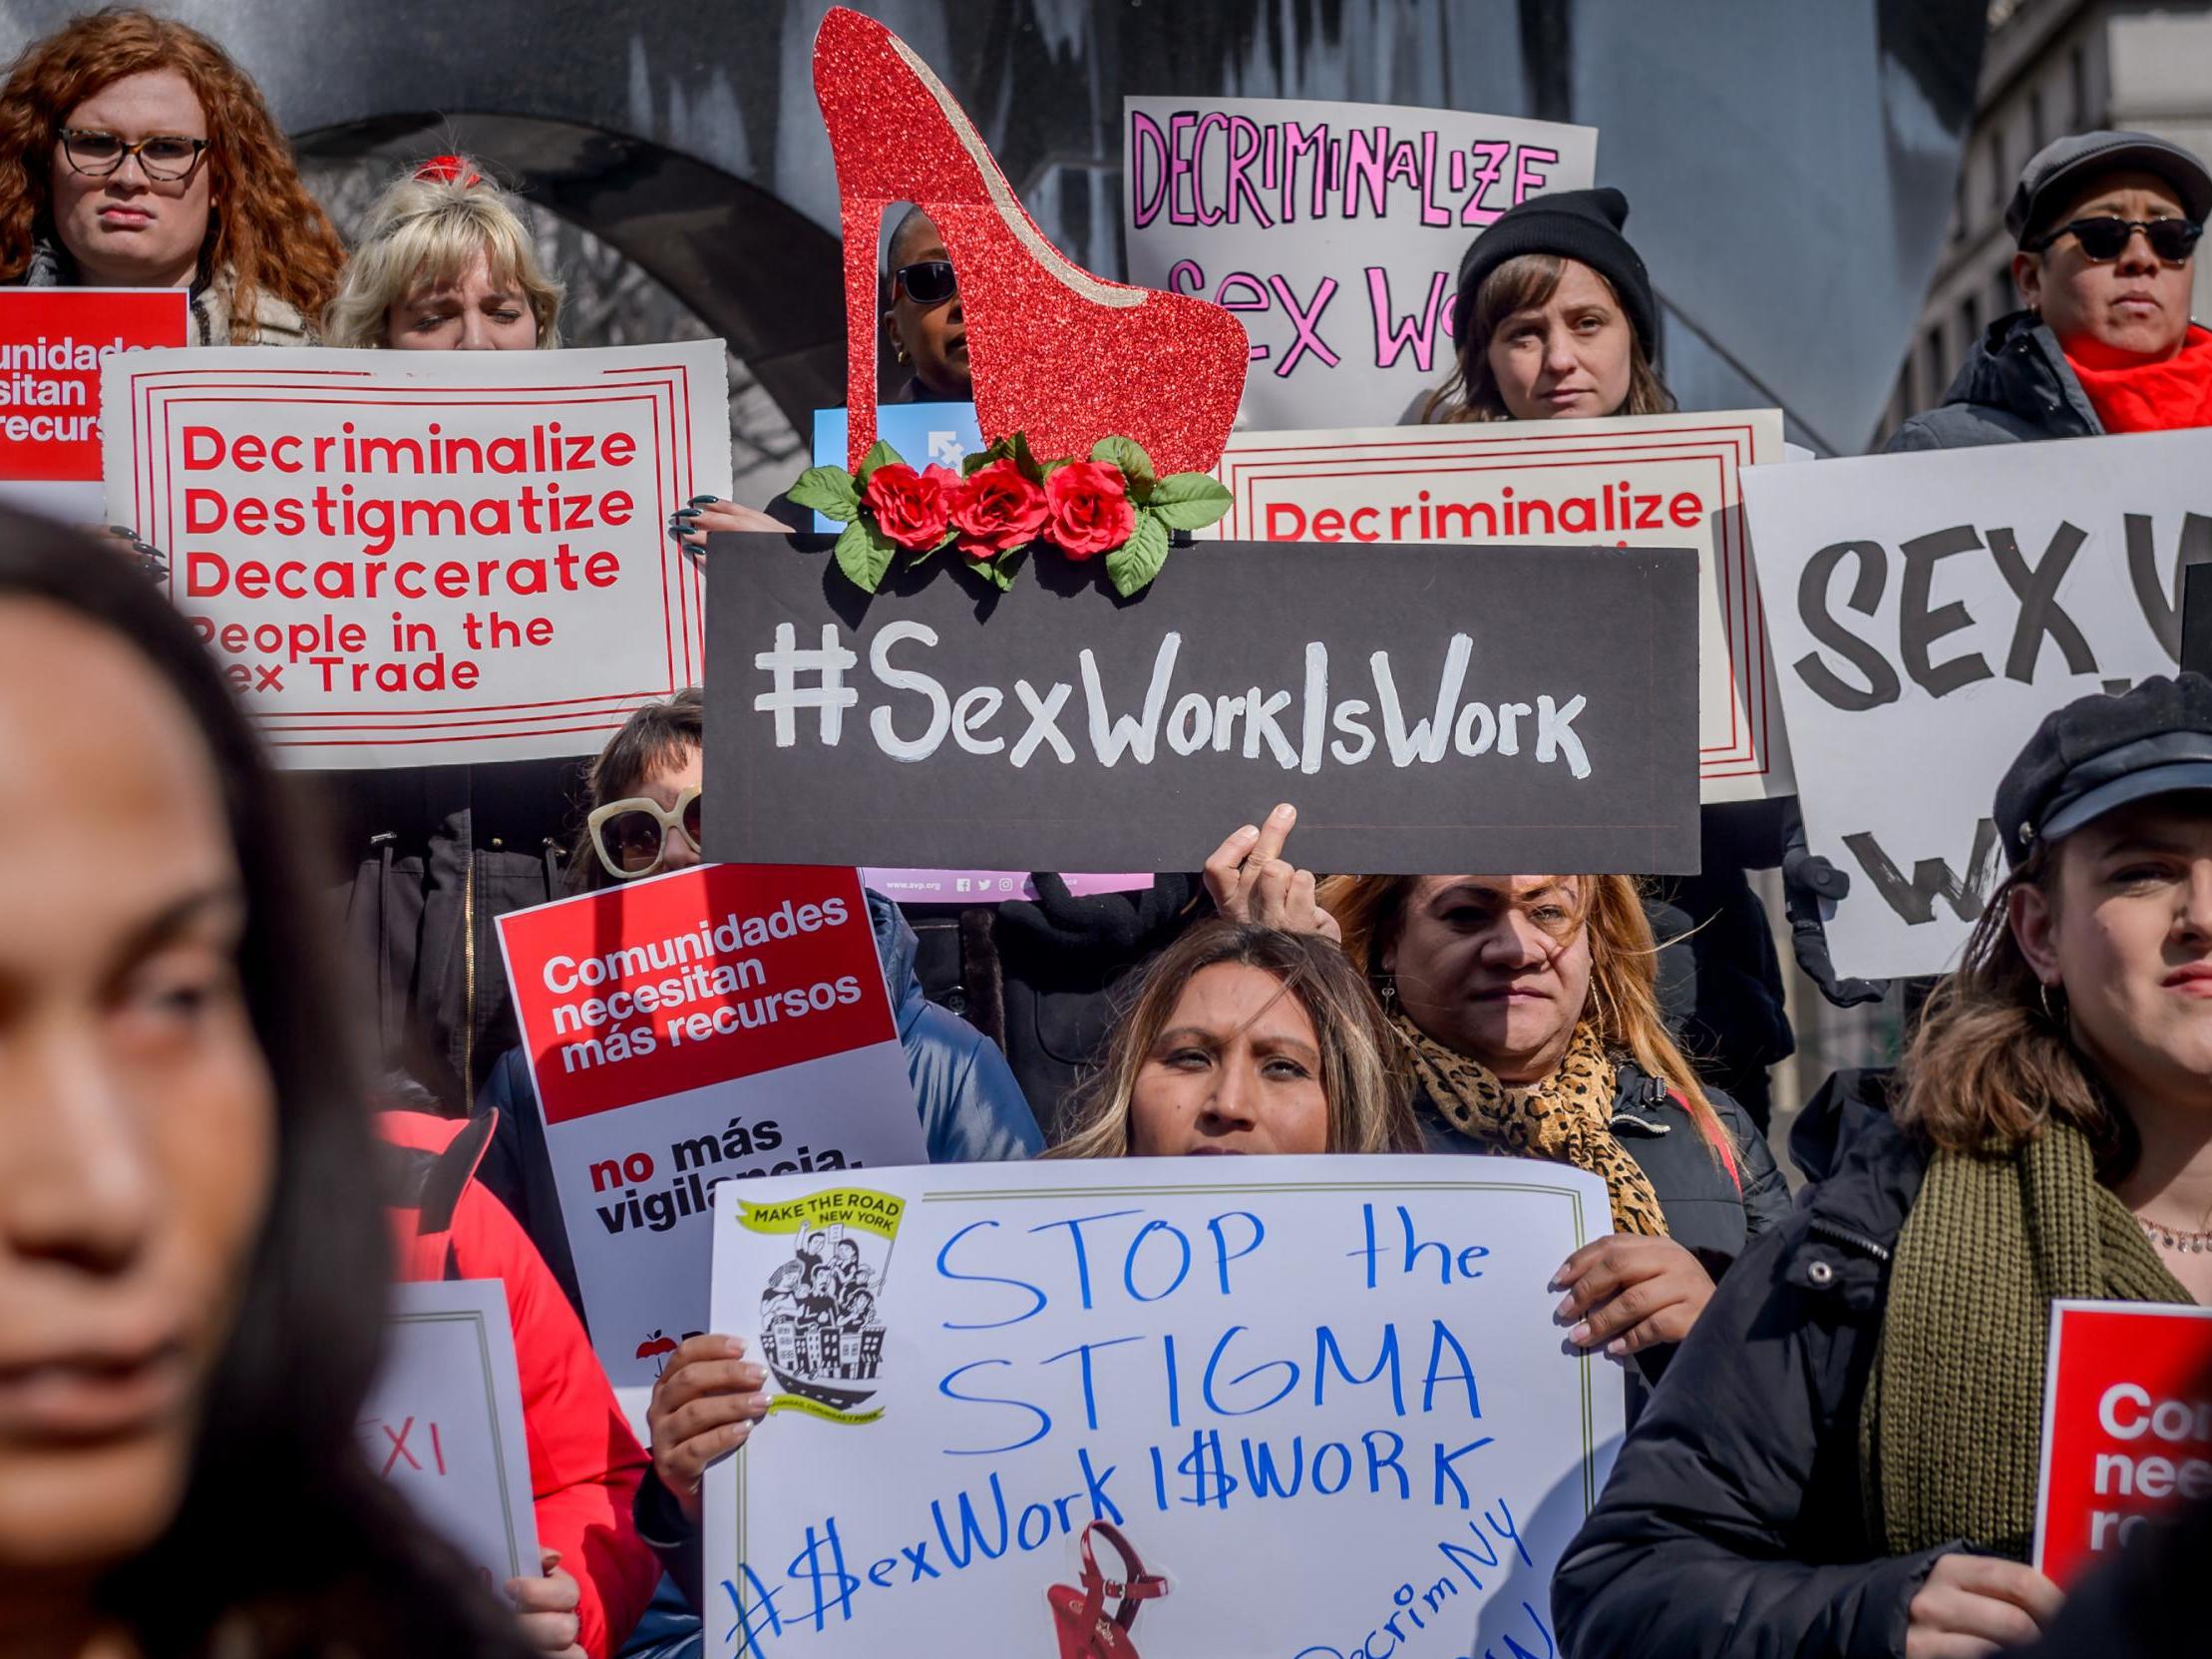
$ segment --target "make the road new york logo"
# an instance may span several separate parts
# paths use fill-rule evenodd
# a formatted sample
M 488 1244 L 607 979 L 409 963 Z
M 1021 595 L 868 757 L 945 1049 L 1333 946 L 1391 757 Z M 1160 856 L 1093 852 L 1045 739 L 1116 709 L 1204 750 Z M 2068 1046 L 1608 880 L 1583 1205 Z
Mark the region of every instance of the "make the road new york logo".
M 865 1425 L 881 1418 L 883 1408 L 865 1409 L 879 1391 L 886 1331 L 885 1304 L 889 1269 L 905 1201 L 889 1194 L 844 1187 L 775 1204 L 742 1203 L 738 1223 L 754 1232 L 792 1235 L 792 1254 L 773 1269 L 763 1287 L 760 1305 L 760 1349 L 781 1393 L 769 1410 L 797 1410 L 834 1422 Z

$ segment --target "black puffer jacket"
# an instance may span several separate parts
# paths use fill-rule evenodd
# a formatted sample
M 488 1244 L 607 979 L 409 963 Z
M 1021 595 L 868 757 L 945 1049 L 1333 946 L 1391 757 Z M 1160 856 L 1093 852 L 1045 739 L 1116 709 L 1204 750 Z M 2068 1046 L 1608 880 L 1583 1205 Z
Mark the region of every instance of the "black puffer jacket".
M 2053 334 L 2033 312 L 2022 310 L 1994 321 L 1960 370 L 1940 407 L 1915 415 L 1902 424 L 1885 446 L 1885 453 L 1972 447 L 2003 443 L 2102 435 L 2102 425 Z
M 1701 1315 L 1623 1449 L 1608 1486 L 1554 1576 L 1553 1607 L 1563 1652 L 1576 1658 L 1890 1659 L 1903 1653 L 1909 1604 L 1942 1549 L 1886 1557 L 1866 1527 L 1856 1424 L 1880 1328 L 1891 1252 L 1925 1174 L 1925 1156 L 1887 1117 L 1873 1117 L 1852 1141 L 1836 1174 L 1777 1226 L 1754 1240 Z

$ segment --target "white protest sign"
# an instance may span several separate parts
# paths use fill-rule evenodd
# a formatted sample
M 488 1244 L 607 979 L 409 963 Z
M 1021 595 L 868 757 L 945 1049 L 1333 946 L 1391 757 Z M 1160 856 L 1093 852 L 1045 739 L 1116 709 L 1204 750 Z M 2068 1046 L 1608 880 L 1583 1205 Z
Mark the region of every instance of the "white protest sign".
M 1396 1648 L 1408 1659 L 1498 1651 L 1554 1652 L 1549 1579 L 1605 1481 L 1623 1425 L 1624 1385 L 1615 1367 L 1564 1353 L 1548 1279 L 1575 1248 L 1611 1227 L 1604 1185 L 1592 1174 L 1509 1158 L 1287 1157 L 1059 1162 L 879 1171 L 846 1186 L 796 1178 L 722 1187 L 715 1212 L 714 1329 L 742 1337 L 771 1370 L 771 1416 L 707 1477 L 705 1611 L 710 1650 L 719 1656 L 1085 1653 L 1095 1618 L 1113 1620 L 1134 1577 L 1132 1647 L 1152 1659 L 1263 1653 L 1332 1659 Z
M 594 753 L 634 706 L 699 679 L 702 582 L 664 530 L 669 515 L 694 495 L 730 493 L 727 373 L 720 341 L 613 349 L 509 353 L 235 349 L 137 353 L 110 360 L 104 375 L 107 515 L 169 555 L 169 593 L 213 650 L 283 765 L 371 768 Z
M 384 1363 L 357 1420 L 357 1439 L 369 1465 L 402 1491 L 426 1522 L 448 1539 L 494 1585 L 541 1572 L 533 1489 L 517 1362 L 505 1288 L 497 1279 L 405 1283 L 393 1287 Z
M 1390 424 L 1453 371 L 1451 309 L 1461 260 L 1472 240 L 1507 208 L 1548 191 L 1583 189 L 1594 184 L 1598 132 L 1591 128 L 1435 109 L 1299 100 L 1141 97 L 1124 99 L 1125 225 L 1131 281 L 1208 298 L 1238 314 L 1253 342 L 1243 418 L 1257 428 Z
M 2070 700 L 2175 669 L 2180 647 L 2180 564 L 2212 559 L 2212 431 L 2201 430 L 1836 460 L 1752 470 L 1743 483 L 1810 847 L 1849 875 L 1852 889 L 1826 922 L 1833 960 L 1840 974 L 1878 978 L 1948 972 L 2004 867 L 1992 811 L 1997 784 L 2042 717 Z
M 1742 469 L 1783 458 L 1782 419 L 1774 410 L 1619 418 L 1233 434 L 1216 474 L 1234 495 L 1232 510 L 1207 536 L 1230 541 L 1601 545 L 1691 549 L 1698 555 L 1699 794 L 1706 804 L 1789 794 L 1794 786 L 1741 502 Z M 1531 626 L 1574 627 L 1575 597 L 1562 593 L 1556 617 L 1527 619 Z
M 860 882 L 852 868 L 706 865 L 505 915 L 497 923 L 588 1326 L 601 1363 L 616 1386 L 649 1385 L 679 1340 L 707 1328 L 709 1190 L 717 1180 L 925 1162 L 927 1152 Z

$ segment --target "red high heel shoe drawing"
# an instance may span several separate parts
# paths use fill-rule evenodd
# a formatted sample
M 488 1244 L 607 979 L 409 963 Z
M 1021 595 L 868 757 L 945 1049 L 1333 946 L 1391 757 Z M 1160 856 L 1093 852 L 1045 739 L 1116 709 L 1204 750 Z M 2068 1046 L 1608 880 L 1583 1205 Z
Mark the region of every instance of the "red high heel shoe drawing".
M 1166 1595 L 1170 1587 L 1165 1576 L 1145 1573 L 1133 1546 L 1114 1524 L 1094 1519 L 1081 1533 L 1082 1587 L 1053 1585 L 1046 1592 L 1054 1618 L 1059 1659 L 1140 1659 L 1129 1634 L 1142 1601 Z M 1093 1557 L 1093 1533 L 1105 1537 L 1121 1558 L 1126 1576 L 1122 1581 L 1104 1579 Z M 1108 1597 L 1120 1603 L 1110 1615 L 1104 1609 Z
M 841 198 L 849 339 L 849 465 L 855 467 L 876 438 L 877 243 L 884 208 L 895 202 L 913 201 L 934 221 L 957 273 L 979 424 L 987 439 L 1023 431 L 1039 457 L 1086 456 L 1102 436 L 1124 435 L 1144 447 L 1160 472 L 1211 470 L 1220 460 L 1241 397 L 1249 354 L 1249 337 L 1230 312 L 1197 298 L 1107 281 L 1075 265 L 1050 244 L 1021 206 L 968 118 L 941 82 L 902 40 L 875 20 L 843 7 L 829 11 L 816 38 L 815 85 L 834 151 Z

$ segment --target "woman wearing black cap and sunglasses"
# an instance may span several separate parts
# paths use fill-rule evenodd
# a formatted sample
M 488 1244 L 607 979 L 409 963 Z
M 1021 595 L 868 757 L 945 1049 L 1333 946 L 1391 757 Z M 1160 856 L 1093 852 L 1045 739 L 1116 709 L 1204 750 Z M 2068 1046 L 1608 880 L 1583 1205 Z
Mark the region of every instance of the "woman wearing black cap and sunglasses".
M 1968 944 L 1963 966 L 1932 995 L 1902 1068 L 1897 1121 L 1875 1118 L 1792 1218 L 1753 1244 L 1705 1308 L 1553 1584 L 1563 1647 L 1581 1659 L 1633 1654 L 1963 1654 L 2028 1641 L 2055 1612 L 2059 1592 L 2026 1564 L 2033 1532 L 2049 1303 L 2061 1297 L 2212 1305 L 2212 680 L 2190 673 L 2076 701 L 2048 717 L 2007 773 L 1994 806 L 2011 868 Z
M 2005 223 L 2018 242 L 2011 273 L 2024 307 L 1994 321 L 1970 354 L 1940 406 L 1907 419 L 1886 445 L 1893 452 L 2212 425 L 2212 333 L 2190 321 L 2195 252 L 2212 203 L 2212 174 L 2193 153 L 2151 134 L 2103 131 L 2059 138 L 2028 161 L 2011 200 Z

